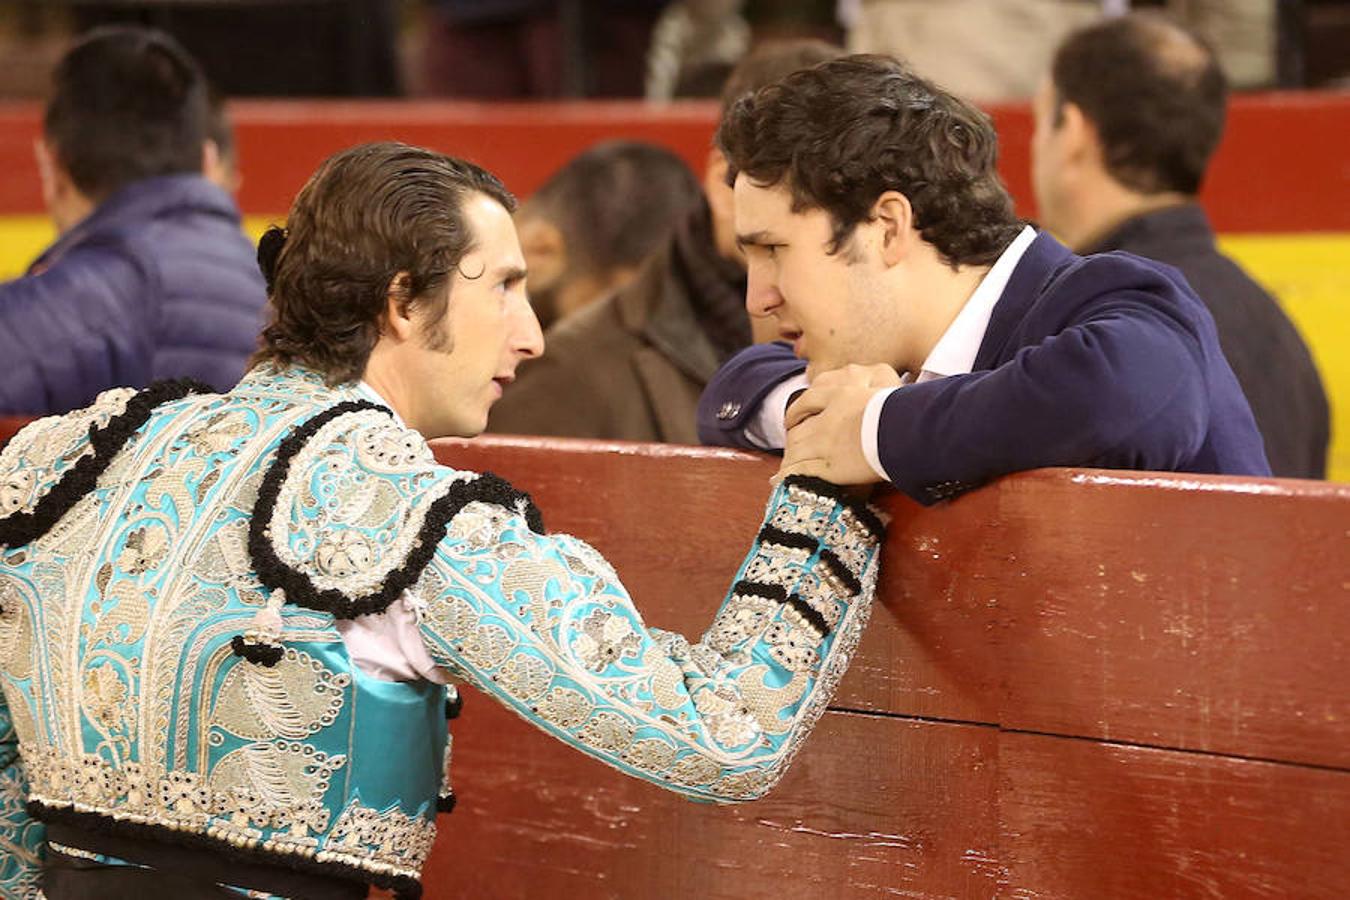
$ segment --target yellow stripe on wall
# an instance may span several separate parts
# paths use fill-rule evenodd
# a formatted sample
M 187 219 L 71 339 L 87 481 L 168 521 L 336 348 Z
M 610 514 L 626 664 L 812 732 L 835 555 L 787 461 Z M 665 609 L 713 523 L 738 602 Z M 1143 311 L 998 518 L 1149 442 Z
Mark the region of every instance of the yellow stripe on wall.
M 57 236 L 47 216 L 19 216 L 0 216 L 0 280 L 7 280 L 21 275 L 29 265 Z M 259 236 L 271 223 L 284 221 L 284 215 L 272 216 L 245 216 L 244 229 L 255 243 Z
M 1350 482 L 1350 233 L 1323 234 L 1227 235 L 1220 238 L 1221 247 L 1277 296 L 1308 344 L 1329 393 L 1332 409 L 1332 444 L 1328 475 L 1334 480 Z M 54 239 L 54 233 L 47 219 L 37 216 L 0 216 L 0 278 L 15 278 Z M 270 223 L 282 220 L 282 216 L 246 216 L 244 229 L 255 240 Z
M 55 231 L 46 216 L 0 216 L 0 279 L 9 280 L 22 274 L 28 266 L 55 238 Z
M 1246 269 L 1251 276 L 1276 295 L 1308 345 L 1328 393 L 1331 410 L 1332 443 L 1328 464 L 1329 479 L 1350 482 L 1350 233 L 1323 233 L 1319 234 L 1221 235 L 1220 246 Z

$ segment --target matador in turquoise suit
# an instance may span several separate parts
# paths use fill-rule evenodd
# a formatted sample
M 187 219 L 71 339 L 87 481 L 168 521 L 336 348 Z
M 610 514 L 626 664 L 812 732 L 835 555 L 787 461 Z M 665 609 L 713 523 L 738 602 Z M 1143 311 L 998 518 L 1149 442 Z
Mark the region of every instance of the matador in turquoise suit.
M 628 774 L 703 801 L 746 801 L 764 795 L 782 775 L 842 678 L 869 614 L 882 527 L 875 513 L 821 480 L 789 480 L 775 487 L 760 529 L 709 628 L 698 643 L 646 626 L 612 567 L 581 539 L 547 532 L 531 500 L 497 477 L 437 465 L 426 439 L 478 433 L 518 364 L 544 351 L 510 214 L 515 201 L 493 175 L 459 160 L 394 143 L 345 150 L 325 163 L 298 196 L 285 229 L 270 229 L 258 249 L 272 310 L 252 371 L 225 395 L 186 381 L 107 391 L 90 408 L 29 424 L 0 452 L 0 889 L 4 897 L 363 897 L 371 884 L 416 898 L 438 811 L 450 806 L 448 721 L 457 710 L 454 682 L 469 683 L 556 738 Z

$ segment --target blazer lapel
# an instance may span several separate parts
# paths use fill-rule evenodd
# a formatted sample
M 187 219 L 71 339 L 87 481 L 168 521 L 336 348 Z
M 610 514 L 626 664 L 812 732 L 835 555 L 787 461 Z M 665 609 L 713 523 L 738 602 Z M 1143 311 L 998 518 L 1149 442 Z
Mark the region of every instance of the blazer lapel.
M 1041 231 L 1019 261 L 995 306 L 974 363 L 972 371 L 990 370 L 1005 361 L 1004 354 L 1011 337 L 1034 303 L 1044 292 L 1050 279 L 1074 255 L 1047 232 Z

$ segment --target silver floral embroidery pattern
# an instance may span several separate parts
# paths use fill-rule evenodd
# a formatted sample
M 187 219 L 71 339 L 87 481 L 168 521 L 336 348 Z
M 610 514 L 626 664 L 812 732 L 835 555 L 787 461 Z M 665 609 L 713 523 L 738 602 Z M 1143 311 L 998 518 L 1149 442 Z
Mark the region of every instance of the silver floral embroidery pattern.
M 88 435 L 91 427 L 102 427 L 114 416 L 124 411 L 135 390 L 125 387 L 100 393 L 92 405 L 64 416 L 52 416 L 41 418 L 24 427 L 0 449 L 0 515 L 7 515 L 32 506 L 45 495 L 63 474 L 91 450 Z
M 842 673 L 871 599 L 871 581 L 854 597 L 821 560 L 825 540 L 846 509 L 795 484 L 777 491 L 765 519 L 781 531 L 817 539 L 817 550 L 765 540 L 755 546 L 735 581 L 743 587 L 729 596 L 700 644 L 645 626 L 607 564 L 573 537 L 534 535 L 518 516 L 467 509 L 455 519 L 422 584 L 427 611 L 422 626 L 435 661 L 512 704 L 516 711 L 611 765 L 704 799 L 749 800 L 773 787 L 824 708 Z M 864 575 L 874 570 L 877 539 L 850 519 L 849 540 L 856 530 Z M 487 627 L 517 650 L 494 659 L 482 649 Z M 801 610 L 814 610 L 829 627 L 825 635 Z
M 269 524 L 273 548 L 282 562 L 306 575 L 318 590 L 338 590 L 350 597 L 358 597 L 376 590 L 390 572 L 404 564 L 413 548 L 430 505 L 460 483 L 477 476 L 438 468 L 420 436 L 391 422 L 386 412 L 364 410 L 339 416 L 320 427 L 293 458 Z M 408 450 L 408 441 L 416 441 L 419 447 Z
M 75 809 L 119 822 L 195 834 L 239 848 L 337 861 L 374 874 L 416 879 L 434 835 L 434 795 L 363 812 L 346 780 L 350 675 L 329 668 L 302 648 L 342 659 L 341 639 L 327 614 L 285 615 L 287 646 L 282 662 L 272 669 L 241 661 L 228 644 L 264 601 L 246 548 L 247 521 L 270 445 L 298 422 L 351 395 L 276 374 L 246 377 L 235 400 L 208 397 L 156 411 L 129 447 L 114 458 L 99 486 L 29 547 L 0 550 L 0 668 L 5 676 L 0 715 L 0 793 L 17 784 L 15 804 L 0 804 L 0 895 L 11 896 L 36 870 L 15 861 L 41 844 L 42 827 L 22 808 L 26 799 L 48 809 Z M 387 548 L 416 511 L 406 498 L 435 495 L 428 487 L 473 476 L 436 470 L 398 473 L 377 481 L 353 471 L 326 484 L 341 486 L 324 526 L 300 536 L 307 558 L 339 576 L 368 566 L 362 543 Z M 0 476 L 0 512 L 32 505 L 87 451 L 89 426 L 106 422 L 134 391 L 100 397 L 101 407 L 39 423 L 10 444 Z M 428 739 L 425 710 L 440 711 L 437 693 L 422 691 L 413 743 Z M 345 434 L 334 452 L 350 461 L 354 452 Z M 326 847 L 341 820 L 340 846 Z M 395 468 L 408 460 L 384 455 Z
M 317 547 L 314 558 L 319 572 L 335 579 L 345 579 L 367 570 L 374 561 L 374 554 L 369 540 L 359 531 L 342 531 L 328 535 Z
M 583 620 L 580 633 L 574 638 L 573 649 L 586 667 L 595 672 L 603 672 L 613 664 L 621 662 L 625 657 L 635 657 L 642 643 L 628 619 L 602 609 L 595 609 Z
M 184 434 L 184 439 L 191 444 L 197 455 L 204 457 L 230 450 L 241 439 L 254 433 L 245 413 L 238 410 L 232 410 L 211 415 L 188 428 Z
M 706 644 L 724 654 L 746 641 L 762 633 L 780 605 L 776 602 L 765 597 L 734 595 L 715 619 L 713 625 L 706 634 L 704 640 Z
M 37 481 L 36 473 L 29 468 L 0 475 L 0 515 L 9 515 L 29 507 L 33 500 Z

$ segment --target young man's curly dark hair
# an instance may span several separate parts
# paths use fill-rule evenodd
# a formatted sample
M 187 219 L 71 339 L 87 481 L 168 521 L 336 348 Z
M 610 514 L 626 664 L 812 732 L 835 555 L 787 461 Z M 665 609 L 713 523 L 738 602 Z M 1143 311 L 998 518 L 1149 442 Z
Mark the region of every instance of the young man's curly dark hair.
M 742 172 L 757 185 L 784 185 L 792 194 L 794 211 L 822 208 L 833 218 L 833 253 L 844 247 L 858 224 L 869 219 L 874 201 L 886 190 L 897 190 L 909 200 L 920 235 L 952 266 L 992 264 L 1023 227 L 996 170 L 998 141 L 989 117 L 968 103 L 926 81 L 889 56 L 859 55 L 838 58 L 793 74 L 738 101 L 725 115 L 716 138 L 729 163 L 729 182 Z

